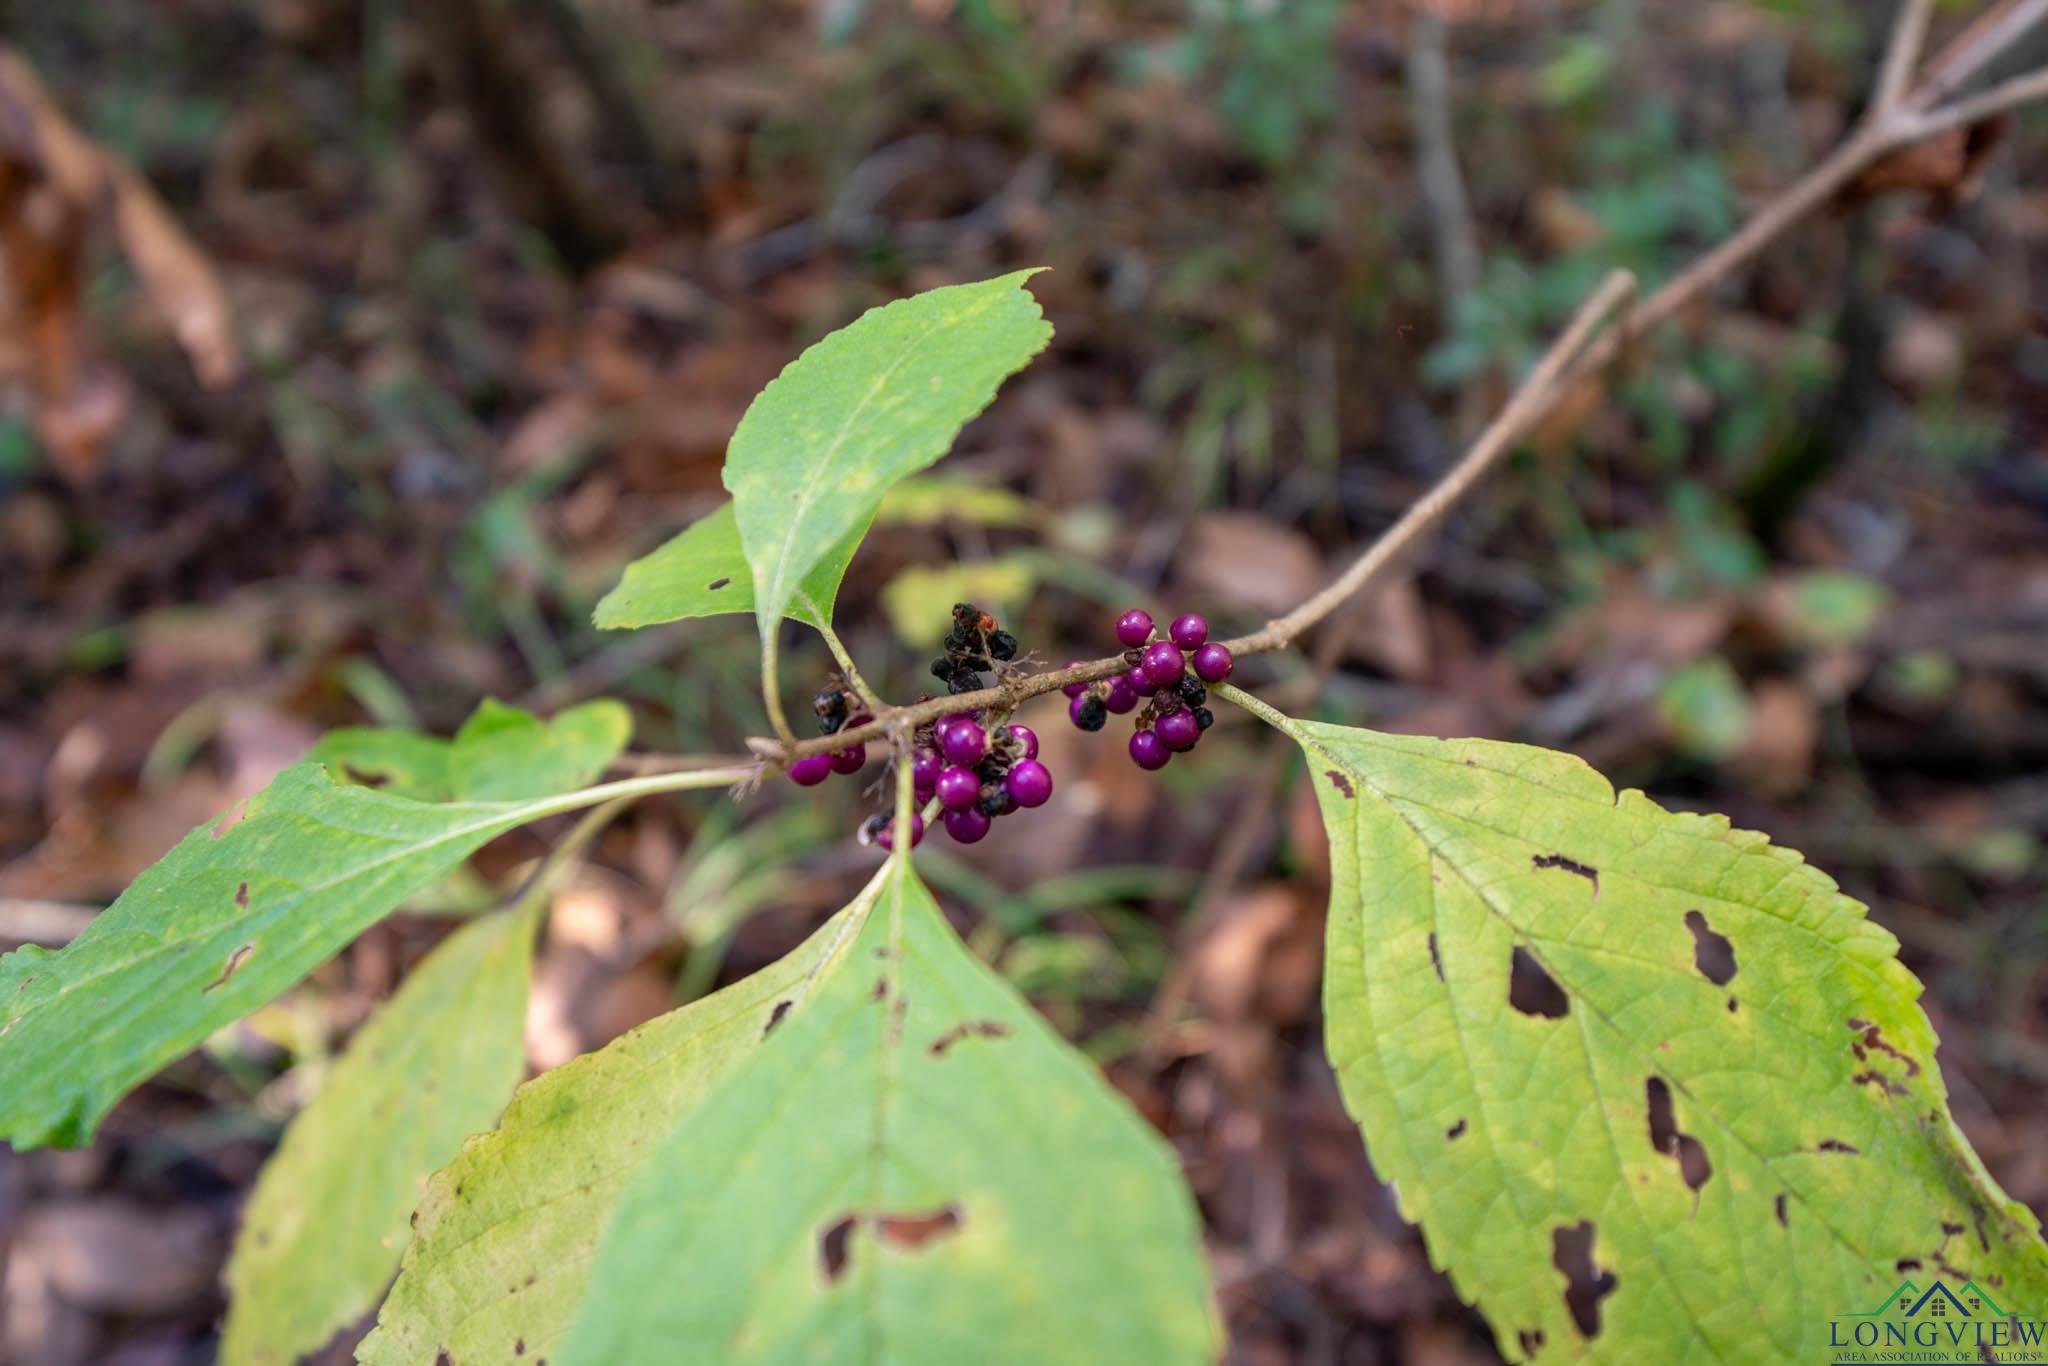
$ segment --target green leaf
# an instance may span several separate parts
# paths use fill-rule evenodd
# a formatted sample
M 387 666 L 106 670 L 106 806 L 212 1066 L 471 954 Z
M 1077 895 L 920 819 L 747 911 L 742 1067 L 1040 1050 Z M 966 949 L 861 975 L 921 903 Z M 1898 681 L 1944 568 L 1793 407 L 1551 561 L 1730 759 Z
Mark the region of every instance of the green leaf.
M 376 1304 L 397 1268 L 409 1234 L 408 1220 L 430 1175 L 456 1155 L 465 1138 L 492 1125 L 524 1072 L 523 1026 L 530 984 L 536 899 L 531 909 L 494 913 L 462 927 L 436 948 L 360 1031 L 315 1098 L 296 1117 L 256 1183 L 226 1275 L 231 1297 L 220 1357 L 226 1363 L 290 1363 L 313 1351 Z
M 684 619 L 756 611 L 753 578 L 742 550 L 732 502 L 728 501 L 652 552 L 628 565 L 620 582 L 597 605 L 592 620 L 601 629 L 636 628 Z M 787 616 L 810 625 L 827 624 L 844 574 L 868 529 L 869 520 L 863 517 L 848 535 L 802 577 L 799 592 L 787 608 Z
M 621 702 L 601 698 L 564 710 L 545 723 L 528 712 L 486 699 L 455 735 L 448 761 L 449 784 L 457 801 L 505 801 L 532 798 L 581 786 L 595 780 L 624 747 L 631 734 L 631 714 Z
M 1896 941 L 1816 868 L 1721 817 L 1668 812 L 1565 755 L 1507 743 L 1394 736 L 1273 717 L 1305 751 L 1334 849 L 1325 997 L 1328 1050 L 1375 1161 L 1461 1295 L 1485 1310 L 1510 1360 L 1787 1361 L 1825 1358 L 1832 1316 L 1873 1310 L 1913 1263 L 1990 1287 L 2011 1313 L 2048 1307 L 2048 1256 L 2032 1214 L 1997 1188 L 1950 1117 L 1917 980 L 1895 960 Z
M 555 1347 L 587 1285 L 597 1239 L 628 1178 L 637 1171 L 656 1137 L 671 1130 L 723 1076 L 755 1053 L 777 1015 L 801 1006 L 809 984 L 827 958 L 848 945 L 846 931 L 880 891 L 879 875 L 870 888 L 795 951 L 759 973 L 629 1032 L 602 1049 L 549 1072 L 518 1089 L 497 1130 L 472 1142 L 426 1186 L 400 1275 L 357 1359 L 369 1366 L 434 1362 L 443 1351 L 454 1361 L 558 1358 Z
M 526 711 L 487 698 L 467 720 L 452 741 L 400 728 L 355 727 L 328 732 L 306 756 L 324 764 L 336 780 L 361 783 L 422 801 L 515 800 L 563 791 L 592 782 L 624 747 L 631 735 L 630 711 L 617 701 L 601 699 L 571 707 L 545 722 Z
M 324 733 L 305 758 L 325 765 L 334 780 L 376 787 L 390 794 L 426 801 L 446 801 L 451 795 L 448 776 L 449 740 L 406 729 L 381 727 L 348 727 Z
M 1000 383 L 1044 347 L 1052 332 L 1023 283 L 1033 272 L 1026 271 L 979 283 L 935 289 L 873 310 L 810 347 L 764 389 L 745 413 L 730 443 L 724 472 L 755 589 L 756 612 L 764 638 L 776 628 L 812 571 L 865 523 L 893 484 L 940 459 L 964 425 L 987 405 Z
M 412 892 L 451 870 L 486 841 L 526 822 L 600 801 L 623 784 L 526 801 L 428 804 L 364 787 L 336 785 L 320 764 L 302 762 L 230 814 L 195 831 L 143 874 L 73 942 L 57 953 L 30 946 L 0 959 L 0 1137 L 20 1146 L 82 1142 L 121 1094 L 223 1026 L 283 992 Z
M 895 860 L 857 936 L 821 973 L 808 1001 L 655 1147 L 626 1188 L 603 1238 L 562 1361 L 670 1363 L 687 1354 L 729 1362 L 852 1359 L 904 1362 L 1212 1362 L 1218 1349 L 1195 1213 L 1170 1152 L 1088 1064 L 960 943 L 905 860 Z

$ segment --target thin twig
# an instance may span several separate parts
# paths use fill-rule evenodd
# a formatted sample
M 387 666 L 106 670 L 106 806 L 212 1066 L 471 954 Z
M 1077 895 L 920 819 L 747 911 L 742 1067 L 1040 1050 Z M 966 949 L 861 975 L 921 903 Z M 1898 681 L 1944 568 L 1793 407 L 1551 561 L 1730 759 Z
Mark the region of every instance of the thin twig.
M 1959 127 L 1963 127 L 2048 96 L 2048 67 L 2003 81 L 1978 95 L 1950 103 L 1913 117 L 1910 126 L 1915 140 L 1932 137 Z
M 1985 68 L 2007 53 L 2029 30 L 2048 16 L 2048 0 L 2006 0 L 1978 17 L 1927 63 L 1924 75 L 1905 100 L 1909 106 L 1924 110 L 1939 104 L 1962 89 Z
M 1901 0 L 1870 105 L 1869 117 L 1877 118 L 1897 107 L 1905 95 L 1922 51 L 1933 8 L 1933 0 Z

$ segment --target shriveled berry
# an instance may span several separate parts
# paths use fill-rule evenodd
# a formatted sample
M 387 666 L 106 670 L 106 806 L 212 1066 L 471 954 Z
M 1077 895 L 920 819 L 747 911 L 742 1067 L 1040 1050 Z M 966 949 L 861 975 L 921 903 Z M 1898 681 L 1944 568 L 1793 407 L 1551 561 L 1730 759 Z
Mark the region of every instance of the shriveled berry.
M 1023 725 L 1013 724 L 1007 727 L 1010 740 L 1021 749 L 1022 758 L 1035 760 L 1039 751 L 1039 741 L 1034 731 Z
M 1162 768 L 1169 762 L 1172 752 L 1154 730 L 1141 730 L 1133 733 L 1128 746 L 1130 756 L 1140 769 L 1155 771 Z
M 933 750 L 920 748 L 914 753 L 912 774 L 914 785 L 921 788 L 934 788 L 940 774 L 946 766 L 940 755 Z
M 991 818 L 976 807 L 962 810 L 952 810 L 945 813 L 943 820 L 948 834 L 957 842 L 970 845 L 985 837 L 991 826 Z
M 940 738 L 940 750 L 951 763 L 965 767 L 971 767 L 979 762 L 987 751 L 987 736 L 981 726 L 971 721 L 957 722 Z
M 1156 690 L 1176 687 L 1186 672 L 1180 649 L 1169 641 L 1159 641 L 1145 649 L 1139 669 Z
M 797 760 L 789 766 L 788 777 L 799 786 L 814 786 L 824 781 L 833 770 L 831 755 L 826 754 L 813 754 Z
M 1176 751 L 1184 751 L 1193 747 L 1202 732 L 1199 724 L 1190 709 L 1179 709 L 1160 717 L 1155 723 L 1154 732 L 1169 749 Z
M 1089 685 L 1084 682 L 1071 682 L 1061 686 L 1063 693 L 1070 698 L 1077 697 L 1088 689 Z M 1073 660 L 1068 662 L 1065 668 L 1070 669 L 1077 667 L 1085 661 Z
M 1189 613 L 1176 618 L 1171 626 L 1169 634 L 1173 643 L 1184 650 L 1196 649 L 1206 642 L 1209 628 L 1205 618 L 1197 614 Z
M 928 668 L 933 677 L 943 680 L 948 680 L 956 670 L 957 666 L 951 656 L 935 657 Z
M 952 609 L 952 614 L 956 622 L 966 625 L 970 625 L 977 621 L 981 614 L 979 608 L 973 604 L 965 602 L 956 602 Z
M 949 694 L 959 695 L 980 690 L 982 685 L 979 676 L 972 671 L 962 670 L 947 680 Z
M 1100 731 L 1106 722 L 1108 712 L 1103 701 L 1092 694 L 1085 693 L 1072 699 L 1069 709 L 1070 719 L 1077 728 L 1087 732 Z
M 1114 714 L 1127 714 L 1137 706 L 1140 697 L 1129 674 L 1115 676 L 1109 680 L 1109 687 L 1104 702 L 1107 709 Z
M 895 847 L 894 838 L 894 819 L 892 818 L 875 834 L 875 842 L 884 849 L 893 851 Z M 913 812 L 911 818 L 911 828 L 910 847 L 915 848 L 921 840 L 924 832 L 924 822 L 921 814 Z
M 1193 659 L 1195 671 L 1201 679 L 1209 683 L 1220 683 L 1229 677 L 1234 667 L 1234 661 L 1230 650 L 1220 643 L 1208 643 L 1196 650 Z
M 1115 626 L 1116 638 L 1125 646 L 1134 648 L 1144 645 L 1153 631 L 1154 623 L 1150 615 L 1142 609 L 1132 609 L 1119 616 Z
M 992 819 L 1005 815 L 1016 809 L 1016 802 L 1005 786 L 998 784 L 984 790 L 977 809 Z
M 1052 796 L 1053 780 L 1048 768 L 1035 760 L 1023 760 L 1012 768 L 1005 783 L 1010 796 L 1022 807 L 1033 808 L 1043 804 Z
M 1206 688 L 1196 676 L 1184 677 L 1178 689 L 1178 695 L 1183 703 L 1191 707 L 1203 706 L 1207 698 Z
M 815 714 L 821 717 L 831 715 L 844 717 L 847 709 L 847 699 L 845 694 L 839 687 L 828 687 L 817 692 L 812 699 L 812 706 Z
M 844 775 L 858 773 L 865 765 L 867 758 L 866 744 L 862 743 L 834 751 L 830 754 L 830 766 L 832 771 Z
M 975 805 L 981 793 L 982 781 L 972 770 L 960 767 L 948 767 L 938 776 L 933 789 L 943 806 L 952 810 L 961 810 Z
M 1193 707 L 1193 714 L 1200 730 L 1206 732 L 1214 723 L 1215 719 L 1212 711 L 1204 706 Z
M 989 655 L 995 660 L 1008 661 L 1014 659 L 1017 652 L 1018 644 L 1014 636 L 1005 631 L 998 630 L 989 636 L 987 644 Z

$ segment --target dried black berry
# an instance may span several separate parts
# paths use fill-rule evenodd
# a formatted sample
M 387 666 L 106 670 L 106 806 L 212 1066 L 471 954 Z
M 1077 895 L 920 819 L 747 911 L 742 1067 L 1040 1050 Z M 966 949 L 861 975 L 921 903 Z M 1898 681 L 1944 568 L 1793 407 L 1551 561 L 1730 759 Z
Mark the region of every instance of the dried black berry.
M 812 701 L 813 710 L 821 718 L 832 716 L 844 717 L 847 709 L 847 699 L 845 694 L 840 688 L 827 688 L 816 693 Z
M 986 657 L 976 653 L 970 653 L 962 656 L 958 659 L 956 667 L 979 672 L 987 671 L 990 667 L 989 661 Z
M 1015 657 L 1017 650 L 1017 641 L 1009 632 L 998 630 L 989 636 L 987 646 L 990 656 L 997 660 L 1008 661 Z
M 985 790 L 978 808 L 992 819 L 1006 814 L 1015 808 L 1015 802 L 1006 786 L 999 784 Z
M 1207 731 L 1214 723 L 1214 715 L 1209 709 L 1203 706 L 1196 706 L 1194 710 L 1194 717 L 1201 731 Z
M 942 680 L 950 678 L 957 669 L 955 662 L 949 656 L 942 656 L 933 659 L 929 667 L 931 675 Z
M 1184 702 L 1191 707 L 1200 707 L 1205 703 L 1207 695 L 1206 689 L 1198 678 L 1191 674 L 1184 677 L 1179 688 L 1179 695 Z
M 964 602 L 957 602 L 953 605 L 952 614 L 955 620 L 964 626 L 971 626 L 978 621 L 981 614 L 980 609 L 973 604 Z
M 820 716 L 819 725 L 821 734 L 830 735 L 837 733 L 845 725 L 847 718 L 842 714 Z
M 980 690 L 982 684 L 978 675 L 970 671 L 963 670 L 954 674 L 947 680 L 949 694 L 959 695 Z
M 1108 712 L 1102 699 L 1090 693 L 1077 698 L 1070 709 L 1070 716 L 1076 726 L 1086 732 L 1100 731 L 1106 723 Z

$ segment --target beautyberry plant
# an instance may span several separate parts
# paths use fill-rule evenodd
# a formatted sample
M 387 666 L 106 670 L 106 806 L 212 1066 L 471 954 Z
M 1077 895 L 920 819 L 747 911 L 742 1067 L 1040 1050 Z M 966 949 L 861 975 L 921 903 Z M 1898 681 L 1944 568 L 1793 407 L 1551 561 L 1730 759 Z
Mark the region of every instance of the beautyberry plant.
M 1329 1058 L 1374 1159 L 1460 1294 L 1483 1310 L 1510 1360 L 1791 1361 L 1825 1349 L 1829 1316 L 1879 1300 L 1908 1260 L 2023 1315 L 2048 1305 L 2048 1253 L 2032 1216 L 1994 1184 L 1950 1118 L 1930 1027 L 1892 939 L 1816 868 L 1719 817 L 1667 811 L 1564 755 L 1502 742 L 1399 736 L 1285 715 L 1230 682 L 1240 660 L 1284 645 L 1363 581 L 1370 558 L 1293 615 L 1224 641 L 1201 614 L 1122 613 L 1108 656 L 1040 671 L 992 614 L 958 603 L 930 671 L 943 691 L 895 706 L 871 689 L 831 628 L 839 582 L 892 486 L 932 464 L 1051 332 L 1020 275 L 925 293 L 874 311 L 805 351 L 755 400 L 732 438 L 724 475 L 732 500 L 629 569 L 596 614 L 610 628 L 745 611 L 758 619 L 767 735 L 739 760 L 602 782 L 630 738 L 625 708 L 598 701 L 545 720 L 489 702 L 450 740 L 390 730 L 337 731 L 253 799 L 185 839 L 61 952 L 29 948 L 0 959 L 0 1135 L 17 1146 L 82 1143 L 125 1091 L 271 999 L 497 835 L 550 816 L 584 813 L 554 852 L 502 905 L 449 935 L 369 1024 L 291 1127 L 255 1190 L 233 1258 L 225 1360 L 290 1362 L 374 1308 L 363 1363 L 790 1361 L 1201 1363 L 1221 1347 L 1195 1208 L 1168 1148 L 1096 1071 L 963 945 L 922 884 L 912 852 L 932 822 L 966 846 L 1053 799 L 1057 784 L 1017 706 L 1058 689 L 1082 732 L 1130 716 L 1129 758 L 1148 771 L 1198 749 L 1219 704 L 1239 706 L 1299 746 L 1333 846 L 1324 1000 Z M 861 892 L 785 959 L 522 1085 L 520 1035 L 537 923 L 559 872 L 626 803 L 662 794 L 863 776 L 886 764 L 857 837 L 886 851 Z M 783 711 L 779 656 L 786 618 L 817 630 L 838 667 L 812 699 L 819 735 L 799 740 Z

